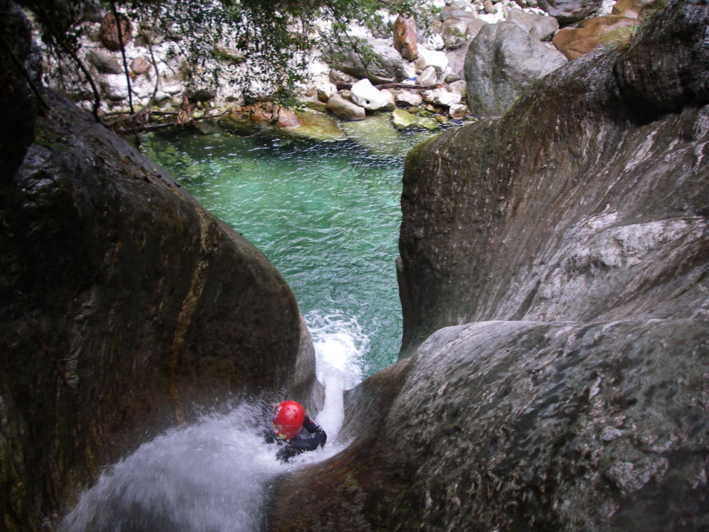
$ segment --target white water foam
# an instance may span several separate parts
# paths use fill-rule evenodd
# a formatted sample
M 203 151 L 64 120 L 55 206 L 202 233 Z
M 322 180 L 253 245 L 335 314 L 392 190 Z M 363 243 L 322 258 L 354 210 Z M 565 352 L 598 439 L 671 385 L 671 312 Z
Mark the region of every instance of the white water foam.
M 365 373 L 364 356 L 368 348 L 369 341 L 356 320 L 339 314 L 324 315 L 314 312 L 305 317 L 312 335 L 315 350 L 317 379 L 325 386 L 325 399 L 323 409 L 316 419 L 328 435 L 328 440 L 335 443 L 344 419 L 343 392 L 356 386 L 362 379 Z
M 263 520 L 262 507 L 271 482 L 280 474 L 328 458 L 343 449 L 347 443 L 336 440 L 344 418 L 342 392 L 356 385 L 364 376 L 363 357 L 369 342 L 355 321 L 342 316 L 311 314 L 308 318 L 316 351 L 317 377 L 325 386 L 325 406 L 316 419 L 328 433 L 328 444 L 322 449 L 297 456 L 288 464 L 281 464 L 275 457 L 277 446 L 265 444 L 262 433 L 264 404 L 241 404 L 226 415 L 206 416 L 190 426 L 173 429 L 140 446 L 134 453 L 109 468 L 93 487 L 83 493 L 78 504 L 65 518 L 60 526 L 60 532 L 250 532 L 261 528 Z

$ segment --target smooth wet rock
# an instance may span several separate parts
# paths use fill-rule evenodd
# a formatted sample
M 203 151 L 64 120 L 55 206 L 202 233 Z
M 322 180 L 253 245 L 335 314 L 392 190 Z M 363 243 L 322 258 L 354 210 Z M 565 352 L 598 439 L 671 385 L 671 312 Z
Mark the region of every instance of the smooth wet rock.
M 290 109 L 280 107 L 276 115 L 276 127 L 281 128 L 295 128 L 301 125 L 298 118 L 296 112 Z
M 395 109 L 392 113 L 392 122 L 394 126 L 398 129 L 406 129 L 411 127 L 415 125 L 416 115 L 413 114 L 403 109 Z
M 500 120 L 487 120 L 442 133 L 417 146 L 407 157 L 402 197 L 399 274 L 404 320 L 404 359 L 347 393 L 343 441 L 354 439 L 347 449 L 322 463 L 285 475 L 274 491 L 269 524 L 273 530 L 580 530 L 596 532 L 703 530 L 709 522 L 707 467 L 709 440 L 705 362 L 709 347 L 709 212 L 706 199 L 709 195 L 709 96 L 706 91 L 708 62 L 690 62 L 701 57 L 709 5 L 676 1 L 626 49 L 581 58 L 545 78 Z
M 616 64 L 615 71 L 621 90 L 622 98 L 634 112 L 635 117 L 643 121 L 651 120 L 665 112 L 678 112 L 686 105 L 699 105 L 709 102 L 709 76 L 705 70 L 709 62 L 709 47 L 707 43 L 707 8 L 705 3 L 695 0 L 686 3 L 686 8 L 681 8 L 684 4 L 680 2 L 671 5 L 666 11 L 674 16 L 666 16 L 662 13 L 648 20 L 638 40 L 630 45 L 629 49 Z M 654 68 L 645 67 L 651 61 Z
M 465 77 L 467 85 L 468 106 L 473 114 L 479 116 L 500 116 L 536 81 L 565 64 L 567 60 L 564 55 L 550 44 L 541 41 L 516 23 L 510 22 L 502 22 L 497 24 L 485 26 L 473 41 L 468 49 L 465 62 Z
M 4 358 L 0 373 L 0 457 L 0 507 L 4 530 L 41 530 L 43 519 L 63 510 L 104 468 L 165 429 L 194 419 L 200 414 L 239 399 L 290 387 L 305 401 L 314 383 L 314 356 L 293 295 L 281 276 L 256 248 L 223 223 L 206 212 L 163 171 L 90 116 L 58 96 L 46 94 L 50 107 L 36 124 L 37 141 L 30 146 L 19 172 L 0 189 L 1 250 L 0 287 L 0 349 Z

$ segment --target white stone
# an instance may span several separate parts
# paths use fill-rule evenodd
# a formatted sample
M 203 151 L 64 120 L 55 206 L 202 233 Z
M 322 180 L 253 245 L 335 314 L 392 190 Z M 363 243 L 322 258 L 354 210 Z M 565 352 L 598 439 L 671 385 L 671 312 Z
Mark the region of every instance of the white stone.
M 396 103 L 400 105 L 416 106 L 420 106 L 423 101 L 422 97 L 418 93 L 408 90 L 401 90 L 397 92 L 395 99 Z
M 454 119 L 461 119 L 465 117 L 468 113 L 468 109 L 466 105 L 460 104 L 454 104 L 449 107 L 449 116 Z
M 421 74 L 417 78 L 417 85 L 428 87 L 436 85 L 438 82 L 438 77 L 437 72 L 435 67 L 431 66 L 425 68 Z
M 321 102 L 326 102 L 337 92 L 337 88 L 335 84 L 328 81 L 322 81 L 316 85 L 317 96 Z
M 183 92 L 184 88 L 183 84 L 178 81 L 170 81 L 166 82 L 161 82 L 160 87 L 161 90 L 169 95 L 174 95 Z
M 363 79 L 351 86 L 351 98 L 354 103 L 368 110 L 373 111 L 381 110 L 391 108 L 391 102 L 384 93 L 373 86 L 371 82 L 367 79 Z
M 405 75 L 405 79 L 409 79 L 417 77 L 416 76 L 416 68 L 414 63 L 404 63 L 403 66 L 403 74 Z
M 389 103 L 389 104 L 386 109 L 392 110 L 396 107 L 395 98 L 395 97 L 392 91 L 388 89 L 382 89 L 380 92 L 386 97 Z
M 427 35 L 422 43 L 424 47 L 433 50 L 441 50 L 445 48 L 445 41 L 443 37 L 440 33 L 432 33 Z
M 442 71 L 445 71 L 448 66 L 448 59 L 445 52 L 431 50 L 421 46 L 418 48 L 419 54 L 416 60 L 416 67 L 422 71 L 428 66 L 432 66 L 436 67 Z
M 452 92 L 444 88 L 440 88 L 438 89 L 423 91 L 422 97 L 426 102 L 445 107 L 449 107 L 452 105 L 461 103 L 462 98 L 460 94 L 456 92 Z

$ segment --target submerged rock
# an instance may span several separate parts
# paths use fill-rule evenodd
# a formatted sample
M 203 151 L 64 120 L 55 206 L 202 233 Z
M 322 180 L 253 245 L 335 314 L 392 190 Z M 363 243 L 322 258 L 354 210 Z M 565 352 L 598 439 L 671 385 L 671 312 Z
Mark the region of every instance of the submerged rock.
M 319 141 L 336 141 L 343 140 L 347 137 L 344 132 L 333 118 L 325 113 L 313 111 L 300 111 L 296 113 L 299 124 L 295 127 L 282 131 L 288 135 L 292 136 Z
M 431 131 L 438 129 L 440 126 L 438 122 L 433 118 L 412 113 L 402 109 L 396 109 L 392 114 L 392 123 L 394 127 L 400 130 L 417 129 L 423 129 Z
M 376 155 L 396 157 L 403 157 L 412 146 L 430 134 L 426 131 L 410 135 L 402 135 L 395 127 L 389 113 L 381 113 L 369 117 L 365 120 L 356 122 L 346 122 L 341 124 L 348 137 Z M 437 129 L 438 125 L 435 121 L 429 119 Z M 407 112 L 397 109 L 393 113 Z
M 709 441 L 705 361 L 709 348 L 709 212 L 706 199 L 709 195 L 709 105 L 707 61 L 699 69 L 709 5 L 674 1 L 627 50 L 584 57 L 551 74 L 498 121 L 484 121 L 438 135 L 414 149 L 407 159 L 402 200 L 399 276 L 404 318 L 404 360 L 364 382 L 347 396 L 347 419 L 341 435 L 354 440 L 347 450 L 325 462 L 288 475 L 276 489 L 269 524 L 273 530 L 546 530 L 623 531 L 704 530 L 709 524 L 706 502 Z

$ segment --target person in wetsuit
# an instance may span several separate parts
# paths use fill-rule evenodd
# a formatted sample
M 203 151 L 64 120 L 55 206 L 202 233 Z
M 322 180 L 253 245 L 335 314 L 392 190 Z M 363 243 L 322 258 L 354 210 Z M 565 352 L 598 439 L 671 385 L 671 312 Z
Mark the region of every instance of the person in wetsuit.
M 276 456 L 283 462 L 288 462 L 292 457 L 307 451 L 312 451 L 325 445 L 327 438 L 325 431 L 305 413 L 304 407 L 295 401 L 282 401 L 276 406 L 272 422 L 273 430 L 266 430 L 264 436 L 267 443 L 276 443 L 281 446 Z

